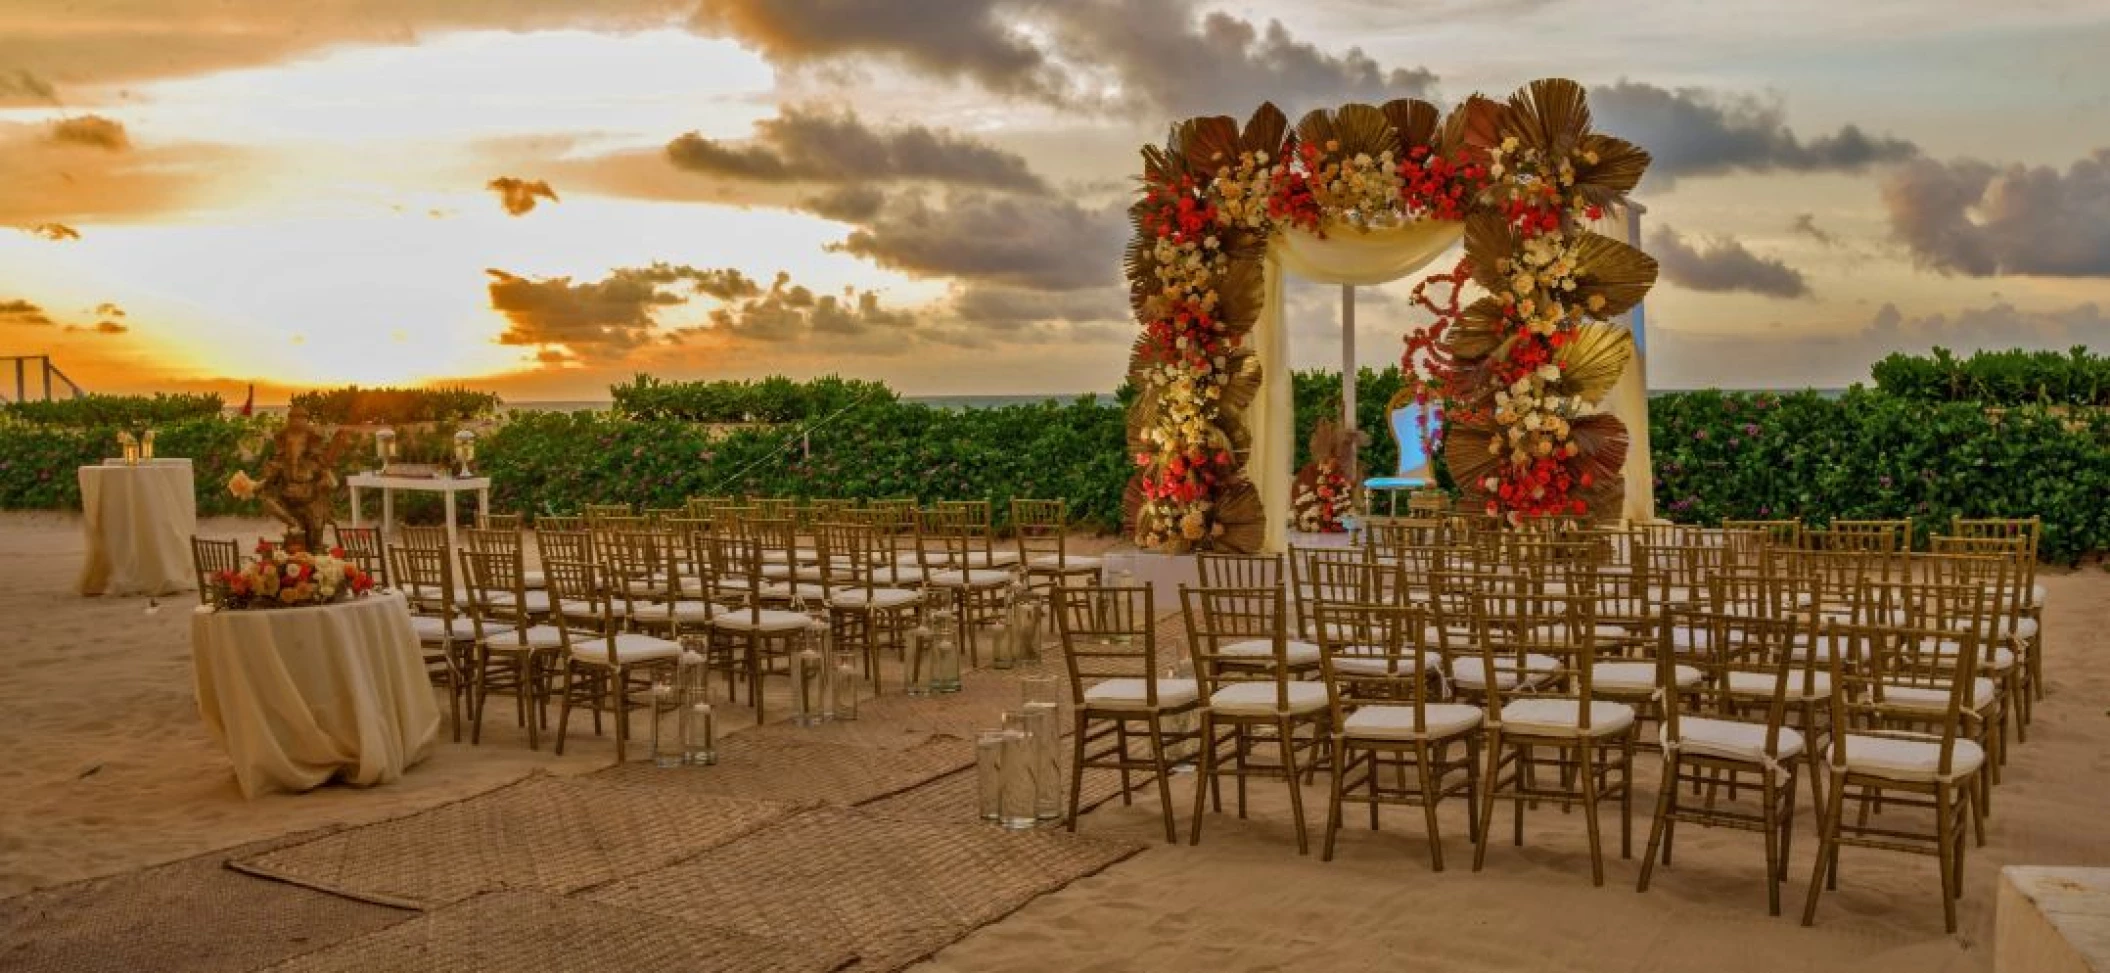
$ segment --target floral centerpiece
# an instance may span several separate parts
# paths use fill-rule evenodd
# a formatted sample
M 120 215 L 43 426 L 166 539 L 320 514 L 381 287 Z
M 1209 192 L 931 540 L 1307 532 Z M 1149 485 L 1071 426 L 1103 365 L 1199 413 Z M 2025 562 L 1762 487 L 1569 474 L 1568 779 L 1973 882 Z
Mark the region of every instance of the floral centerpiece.
M 343 551 L 333 547 L 326 556 L 288 550 L 265 541 L 258 544 L 255 559 L 241 568 L 221 571 L 213 578 L 220 608 L 241 610 L 324 605 L 363 596 L 375 587 L 373 575 L 343 559 Z

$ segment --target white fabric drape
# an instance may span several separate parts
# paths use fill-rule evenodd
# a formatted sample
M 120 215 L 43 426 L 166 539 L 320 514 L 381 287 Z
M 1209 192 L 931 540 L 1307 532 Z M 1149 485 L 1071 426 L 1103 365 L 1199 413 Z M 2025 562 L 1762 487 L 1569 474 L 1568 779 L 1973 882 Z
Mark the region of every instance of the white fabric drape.
M 1645 326 L 1641 309 L 1639 305 L 1618 319 L 1634 333 L 1634 356 L 1605 400 L 1603 409 L 1620 419 L 1629 434 L 1629 447 L 1622 471 L 1625 489 L 1621 514 L 1630 523 L 1647 523 L 1655 520 L 1655 509 L 1647 395 Z M 1615 207 L 1589 229 L 1638 248 L 1638 211 Z
M 191 623 L 197 705 L 206 725 L 227 751 L 245 798 L 272 791 L 304 792 L 336 777 L 360 787 L 391 782 L 429 753 L 436 740 L 440 719 L 419 641 L 401 593 L 387 593 L 329 606 L 241 611 L 198 609 Z
M 187 458 L 156 459 L 139 465 L 106 464 L 78 468 L 78 478 L 83 504 L 83 528 L 88 553 L 75 588 L 83 595 L 161 595 L 196 588 L 189 541 L 196 530 L 196 502 L 192 464 Z
M 1262 387 L 1247 415 L 1254 442 L 1245 472 L 1258 489 L 1267 517 L 1264 550 L 1281 552 L 1287 548 L 1295 435 L 1287 324 L 1283 319 L 1285 272 L 1328 284 L 1364 286 L 1386 283 L 1414 273 L 1452 247 L 1462 237 L 1463 223 L 1428 221 L 1366 231 L 1333 225 L 1323 237 L 1297 229 L 1277 235 L 1268 252 L 1264 278 L 1264 304 L 1253 334 L 1253 345 L 1262 367 Z

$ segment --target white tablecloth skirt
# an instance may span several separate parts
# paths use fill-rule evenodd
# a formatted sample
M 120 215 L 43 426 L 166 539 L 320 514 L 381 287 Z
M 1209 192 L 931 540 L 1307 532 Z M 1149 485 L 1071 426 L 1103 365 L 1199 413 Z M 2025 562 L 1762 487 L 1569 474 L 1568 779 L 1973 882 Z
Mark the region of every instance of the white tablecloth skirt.
M 441 719 L 404 598 L 393 593 L 320 607 L 238 611 L 197 610 L 192 622 L 192 645 L 199 710 L 208 727 L 228 752 L 236 777 L 246 798 L 276 790 L 303 792 L 336 778 L 361 787 L 390 782 L 431 752 Z
M 82 466 L 78 472 L 83 504 L 87 558 L 76 588 L 83 595 L 167 594 L 196 588 L 189 538 L 196 532 L 196 503 L 192 465 L 188 459 L 166 459 L 136 466 L 114 465 Z

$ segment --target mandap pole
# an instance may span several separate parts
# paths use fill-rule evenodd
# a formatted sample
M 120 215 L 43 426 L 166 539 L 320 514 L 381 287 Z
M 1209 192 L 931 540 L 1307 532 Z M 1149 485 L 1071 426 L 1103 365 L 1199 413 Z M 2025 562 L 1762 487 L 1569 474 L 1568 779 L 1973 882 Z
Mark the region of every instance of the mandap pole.
M 1342 419 L 1344 432 L 1359 435 L 1356 398 L 1358 378 L 1356 363 L 1355 340 L 1356 330 L 1354 285 L 1343 284 L 1341 288 L 1342 296 Z M 1353 495 L 1359 488 L 1358 462 L 1360 450 L 1351 450 L 1345 474 Z

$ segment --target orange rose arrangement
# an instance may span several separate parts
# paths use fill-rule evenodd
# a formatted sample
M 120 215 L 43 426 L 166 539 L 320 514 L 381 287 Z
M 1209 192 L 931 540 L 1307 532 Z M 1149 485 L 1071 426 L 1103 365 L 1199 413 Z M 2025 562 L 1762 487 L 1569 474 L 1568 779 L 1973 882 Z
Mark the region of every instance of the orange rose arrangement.
M 372 574 L 343 559 L 343 550 L 334 548 L 326 555 L 291 553 L 266 541 L 258 544 L 255 559 L 239 569 L 220 571 L 214 578 L 220 608 L 244 610 L 322 605 L 363 596 L 376 586 Z

